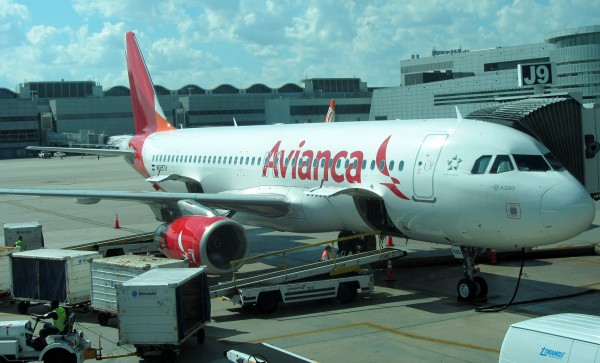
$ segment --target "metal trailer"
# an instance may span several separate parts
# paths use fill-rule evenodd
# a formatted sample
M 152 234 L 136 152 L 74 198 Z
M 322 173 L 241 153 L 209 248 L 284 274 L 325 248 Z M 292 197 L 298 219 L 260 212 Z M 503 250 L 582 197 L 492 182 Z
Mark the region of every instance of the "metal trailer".
M 253 344 L 247 343 L 240 345 L 239 349 L 225 351 L 224 354 L 227 359 L 232 362 L 237 363 L 275 362 L 298 363 L 317 363 L 316 361 L 309 359 L 303 357 L 267 343 Z
M 42 229 L 42 225 L 36 219 L 35 221 L 16 223 L 3 223 L 4 233 L 4 246 L 13 247 L 15 242 L 19 236 L 22 236 L 27 250 L 31 250 L 44 248 L 44 241 Z
M 189 263 L 185 260 L 177 260 L 160 257 L 135 255 L 118 256 L 95 259 L 91 262 L 91 303 L 90 308 L 94 311 L 98 311 L 98 321 L 100 325 L 106 326 L 110 318 L 116 316 L 117 312 L 117 301 L 115 285 L 129 280 L 140 275 L 149 270 L 156 268 L 187 268 Z
M 16 247 L 4 247 L 0 246 L 0 298 L 5 298 L 10 296 L 12 279 L 12 274 L 10 266 L 10 254 L 16 251 Z
M 170 363 L 174 362 L 183 342 L 196 334 L 198 343 L 203 343 L 205 338 L 204 326 L 210 319 L 210 299 L 206 272 L 204 267 L 198 268 L 183 268 L 153 269 L 123 283 L 116 285 L 119 321 L 119 344 L 131 344 L 135 346 L 137 355 L 141 357 L 159 355 L 163 363 Z
M 31 303 L 48 303 L 56 299 L 65 307 L 87 307 L 91 299 L 90 272 L 90 263 L 93 259 L 102 257 L 98 253 L 94 252 L 55 249 L 40 249 L 29 251 L 15 252 L 10 255 L 10 261 L 12 277 L 11 294 L 11 299 L 19 302 L 17 306 L 19 313 L 26 314 Z
M 369 293 L 373 291 L 373 273 L 360 267 L 363 265 L 405 256 L 407 252 L 393 248 L 383 248 L 383 249 L 354 254 L 329 260 L 296 267 L 243 279 L 211 286 L 210 291 L 212 297 L 226 297 L 236 304 L 246 307 L 255 305 L 259 312 L 266 314 L 276 311 L 280 302 L 286 303 L 334 298 L 345 304 L 353 302 L 356 298 L 359 291 Z

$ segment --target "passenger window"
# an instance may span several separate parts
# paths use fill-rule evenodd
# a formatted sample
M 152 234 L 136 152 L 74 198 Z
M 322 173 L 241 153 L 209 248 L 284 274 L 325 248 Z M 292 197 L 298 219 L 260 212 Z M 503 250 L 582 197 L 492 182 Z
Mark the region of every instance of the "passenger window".
M 403 171 L 404 163 L 404 161 L 400 161 L 399 164 L 398 169 L 399 173 L 401 171 Z
M 375 160 L 372 160 L 371 162 L 370 169 L 373 170 L 374 170 L 375 166 Z
M 491 168 L 490 173 L 493 174 L 507 172 L 515 169 L 508 155 L 498 155 L 495 160 Z
M 394 168 L 394 162 L 392 159 L 389 163 L 389 169 L 391 172 Z
M 491 160 L 492 156 L 490 155 L 485 155 L 480 157 L 476 160 L 471 172 L 473 173 L 471 174 L 484 174 Z
M 550 167 L 544 158 L 540 155 L 526 155 L 514 154 L 513 157 L 517 166 L 518 170 L 523 171 L 549 171 Z
M 367 161 L 365 160 L 363 160 L 362 165 L 362 170 L 365 170 L 367 165 Z

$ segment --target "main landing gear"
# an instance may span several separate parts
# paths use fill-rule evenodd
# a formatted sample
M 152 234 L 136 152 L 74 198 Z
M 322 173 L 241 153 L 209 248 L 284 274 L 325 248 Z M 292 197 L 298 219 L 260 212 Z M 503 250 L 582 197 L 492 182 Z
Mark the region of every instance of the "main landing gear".
M 488 288 L 487 283 L 483 277 L 474 275 L 480 271 L 474 264 L 475 259 L 483 250 L 482 248 L 459 246 L 453 246 L 452 249 L 454 256 L 463 260 L 464 278 L 459 281 L 457 285 L 458 300 L 467 301 L 481 300 L 487 298 Z

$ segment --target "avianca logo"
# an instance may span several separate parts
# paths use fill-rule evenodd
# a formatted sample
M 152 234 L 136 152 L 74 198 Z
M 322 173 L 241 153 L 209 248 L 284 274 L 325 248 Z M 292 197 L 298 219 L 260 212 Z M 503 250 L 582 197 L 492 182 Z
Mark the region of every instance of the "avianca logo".
M 351 184 L 356 183 L 361 183 L 361 175 L 364 156 L 363 151 L 340 151 L 334 154 L 331 150 L 317 150 L 303 149 L 306 143 L 305 139 L 301 141 L 296 149 L 287 151 L 281 148 L 282 140 L 276 142 L 267 155 L 267 159 L 264 164 L 262 174 L 263 178 L 269 175 L 269 169 L 275 178 L 287 178 L 303 180 L 320 180 L 327 181 L 331 178 L 335 183 L 341 183 L 345 181 Z M 378 150 L 376 158 L 377 169 L 384 175 L 390 178 L 391 183 L 380 183 L 400 198 L 409 200 L 398 188 L 400 181 L 394 177 L 390 176 L 386 160 L 387 148 L 391 135 L 384 140 Z

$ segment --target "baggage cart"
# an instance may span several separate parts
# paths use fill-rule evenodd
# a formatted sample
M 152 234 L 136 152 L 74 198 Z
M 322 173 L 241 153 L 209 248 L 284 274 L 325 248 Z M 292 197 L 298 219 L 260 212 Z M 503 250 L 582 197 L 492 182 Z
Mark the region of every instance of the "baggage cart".
M 90 308 L 94 311 L 98 311 L 98 321 L 100 325 L 106 326 L 110 318 L 116 316 L 117 312 L 117 301 L 115 285 L 118 283 L 123 283 L 149 270 L 156 268 L 188 268 L 188 262 L 184 260 L 177 260 L 160 257 L 136 255 L 123 255 L 118 256 L 96 259 L 91 262 L 91 303 Z
M 26 314 L 30 303 L 48 303 L 54 300 L 59 301 L 63 306 L 72 307 L 89 306 L 91 298 L 90 275 L 90 263 L 93 259 L 102 257 L 97 252 L 56 249 L 40 249 L 11 253 L 10 260 L 12 277 L 11 298 L 19 302 L 17 307 L 20 314 Z
M 42 230 L 42 226 L 36 219 L 35 221 L 16 223 L 3 223 L 4 233 L 4 245 L 8 247 L 14 247 L 15 242 L 19 236 L 22 236 L 27 250 L 32 250 L 44 248 L 44 240 Z
M 195 335 L 199 343 L 204 343 L 205 333 L 203 327 L 210 319 L 210 298 L 205 267 L 198 268 L 183 268 L 153 269 L 123 283 L 116 285 L 119 321 L 119 344 L 131 344 L 135 346 L 137 355 L 141 357 L 159 355 L 162 362 L 174 362 L 183 342 Z

